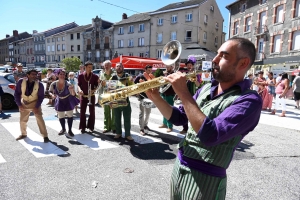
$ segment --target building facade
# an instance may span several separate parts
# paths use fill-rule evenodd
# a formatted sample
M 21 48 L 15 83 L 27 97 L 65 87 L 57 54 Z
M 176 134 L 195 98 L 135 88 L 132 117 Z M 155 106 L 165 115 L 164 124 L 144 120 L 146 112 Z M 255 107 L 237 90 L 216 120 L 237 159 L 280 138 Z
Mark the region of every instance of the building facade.
M 150 47 L 150 40 L 151 30 L 150 17 L 149 13 L 143 13 L 135 14 L 129 17 L 128 18 L 126 13 L 123 13 L 121 21 L 114 24 L 114 31 L 113 35 L 114 35 L 113 41 L 114 49 L 114 53 L 119 56 L 122 55 L 130 56 L 145 57 L 149 57 Z
M 183 49 L 185 49 L 196 44 L 202 48 L 207 49 L 211 51 L 216 52 L 220 46 L 224 42 L 223 23 L 223 18 L 215 0 L 190 0 L 167 5 L 153 12 L 150 12 L 151 20 L 151 41 L 150 56 L 156 58 L 160 58 L 164 45 L 171 40 L 178 40 L 181 44 Z
M 298 68 L 300 63 L 300 0 L 239 0 L 241 1 L 236 1 L 226 7 L 230 13 L 230 17 L 229 38 L 235 36 L 247 38 L 254 43 L 257 51 L 255 64 L 252 68 L 252 72 L 254 73 L 261 70 L 268 71 L 273 71 L 276 77 L 281 72 L 286 71 L 290 71 Z

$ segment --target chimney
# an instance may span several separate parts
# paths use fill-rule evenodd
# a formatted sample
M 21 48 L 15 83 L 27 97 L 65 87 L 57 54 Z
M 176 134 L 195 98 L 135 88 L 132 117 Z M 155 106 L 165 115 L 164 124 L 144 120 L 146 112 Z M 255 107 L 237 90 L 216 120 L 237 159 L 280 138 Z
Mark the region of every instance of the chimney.
M 33 30 L 33 34 L 37 33 L 37 30 Z
M 17 30 L 13 30 L 13 35 L 14 37 L 18 37 L 18 31 Z
M 123 12 L 122 19 L 127 19 L 127 15 L 128 14 L 124 13 Z
M 6 38 L 10 37 L 10 35 L 8 34 L 6 34 Z

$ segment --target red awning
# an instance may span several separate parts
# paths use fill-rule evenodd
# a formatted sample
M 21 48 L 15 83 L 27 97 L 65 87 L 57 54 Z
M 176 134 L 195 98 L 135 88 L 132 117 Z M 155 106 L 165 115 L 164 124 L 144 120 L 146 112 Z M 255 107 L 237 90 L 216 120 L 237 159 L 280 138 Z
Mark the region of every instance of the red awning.
M 144 69 L 147 65 L 151 65 L 154 68 L 166 68 L 166 67 L 162 61 L 152 58 L 145 58 L 129 56 L 121 56 L 111 60 L 112 64 L 112 67 L 115 67 L 118 62 L 122 62 L 122 65 L 123 63 L 125 69 Z M 180 67 L 185 67 L 185 64 L 181 62 Z
M 293 72 L 291 74 L 295 76 L 297 76 L 299 74 L 300 70 L 296 69 L 298 70 L 291 71 Z

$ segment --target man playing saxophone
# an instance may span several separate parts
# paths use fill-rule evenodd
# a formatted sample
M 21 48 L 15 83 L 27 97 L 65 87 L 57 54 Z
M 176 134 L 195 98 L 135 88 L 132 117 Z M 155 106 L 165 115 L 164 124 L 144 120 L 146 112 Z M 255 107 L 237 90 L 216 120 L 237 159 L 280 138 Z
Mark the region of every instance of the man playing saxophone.
M 146 91 L 147 96 L 153 101 L 162 114 L 171 122 L 178 126 L 188 123 L 189 128 L 185 137 L 178 145 L 179 150 L 177 159 L 174 166 L 171 181 L 170 199 L 221 199 L 225 199 L 226 193 L 226 184 L 227 180 L 226 169 L 228 168 L 236 148 L 243 138 L 251 131 L 255 128 L 259 121 L 262 103 L 262 100 L 256 91 L 250 90 L 251 82 L 247 79 L 243 79 L 246 73 L 252 65 L 255 59 L 256 51 L 254 44 L 246 38 L 230 38 L 220 47 L 216 56 L 213 60 L 215 66 L 212 70 L 213 78 L 212 82 L 205 85 L 201 88 L 192 96 L 187 88 L 185 75 L 179 72 L 167 76 L 165 80 L 171 83 L 175 92 L 182 101 L 182 105 L 178 108 L 170 106 L 159 94 L 156 88 Z
M 85 72 L 84 72 L 78 76 L 78 92 L 80 96 L 80 120 L 79 129 L 81 129 L 81 132 L 84 133 L 86 132 L 86 128 L 88 128 L 91 132 L 94 131 L 95 119 L 95 95 L 94 93 L 98 86 L 98 81 L 99 77 L 96 75 L 92 73 L 93 65 L 93 63 L 89 61 L 88 60 L 85 64 Z M 90 103 L 89 108 L 89 116 L 87 124 L 86 123 L 86 109 L 89 103 Z

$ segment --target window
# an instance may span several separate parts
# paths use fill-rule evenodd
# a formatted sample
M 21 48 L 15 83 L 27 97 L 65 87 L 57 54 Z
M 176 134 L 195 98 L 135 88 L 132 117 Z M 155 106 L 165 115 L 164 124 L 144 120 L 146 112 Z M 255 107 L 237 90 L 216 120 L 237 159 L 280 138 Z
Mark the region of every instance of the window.
M 245 32 L 247 32 L 251 31 L 251 17 L 247 17 L 245 21 Z
M 76 56 L 78 57 L 79 60 L 80 58 L 80 56 Z
M 218 26 L 219 28 L 218 23 L 219 22 L 216 22 L 215 25 L 216 30 L 218 30 Z
M 52 42 L 55 42 L 55 38 L 52 38 Z
M 54 53 L 55 49 L 55 46 L 53 44 L 52 46 L 52 50 Z
M 193 38 L 191 38 L 192 36 L 192 31 L 188 30 L 187 32 L 186 30 L 186 38 L 185 39 L 189 41 Z
M 80 51 L 80 45 L 77 45 L 77 51 Z
M 65 44 L 62 44 L 62 51 L 65 51 Z
M 239 26 L 239 22 L 237 21 L 235 22 L 234 23 L 234 34 L 232 35 L 237 35 L 238 34 Z
M 171 23 L 177 23 L 177 15 L 173 15 L 171 18 Z
M 171 40 L 176 40 L 177 38 L 176 32 L 171 32 Z
M 47 46 L 47 51 L 50 52 L 50 45 Z
M 59 36 L 57 39 L 58 43 L 60 40 Z
M 73 34 L 70 34 L 70 39 L 73 40 Z
M 263 4 L 267 3 L 267 0 L 261 0 L 261 4 Z
M 139 57 L 144 57 L 144 53 L 139 53 Z
M 274 41 L 273 52 L 277 52 L 275 53 L 280 52 L 280 47 L 281 39 L 281 35 L 277 35 L 275 36 L 274 37 Z
M 215 40 L 215 46 L 217 46 L 218 42 L 218 37 L 216 35 Z
M 71 51 L 74 51 L 74 45 L 71 45 Z
M 145 31 L 144 28 L 144 24 L 139 24 L 139 31 L 141 32 Z
M 300 30 L 293 32 L 293 39 L 292 50 L 300 50 Z
M 128 47 L 133 47 L 133 39 L 129 39 L 128 42 Z
M 138 46 L 144 46 L 144 38 L 138 38 Z
M 123 40 L 118 40 L 118 47 L 122 48 L 123 46 Z
M 241 5 L 241 12 L 245 12 L 246 8 L 246 3 L 245 3 Z
M 163 25 L 163 18 L 158 18 L 157 23 L 158 27 L 159 26 Z
M 295 10 L 296 8 L 295 17 L 300 17 L 300 0 L 297 0 L 296 4 L 295 5 L 296 7 Z
M 62 40 L 63 41 L 65 41 L 65 37 L 63 35 Z
M 50 39 L 48 37 L 47 42 L 48 43 L 50 43 Z
M 54 54 L 52 57 L 52 61 L 54 62 L 55 60 L 56 62 Z
M 203 42 L 206 42 L 207 38 L 207 32 L 204 32 L 203 35 Z
M 124 30 L 123 27 L 119 27 L 119 33 L 117 34 L 124 34 Z
M 211 6 L 210 8 L 210 12 L 211 10 L 213 13 L 214 9 L 214 6 Z
M 57 47 L 57 51 L 60 51 L 60 44 L 58 44 Z
M 161 58 L 162 50 L 160 49 L 158 50 L 157 51 L 157 58 Z
M 188 13 L 186 16 L 186 21 L 192 21 L 192 13 Z
M 130 25 L 128 29 L 129 29 L 128 32 L 129 33 L 133 33 L 134 31 L 134 26 L 132 25 Z
M 157 36 L 157 43 L 162 43 L 162 33 L 158 33 Z
M 60 62 L 60 55 L 57 56 L 57 61 Z
M 204 15 L 204 23 L 207 24 L 208 22 L 208 16 L 206 15 Z
M 283 22 L 283 5 L 279 5 L 281 6 L 277 6 L 276 10 L 275 23 L 278 23 Z
M 80 33 L 77 33 L 77 39 L 80 39 Z
M 127 55 L 132 56 L 133 56 L 133 53 L 130 53 Z

